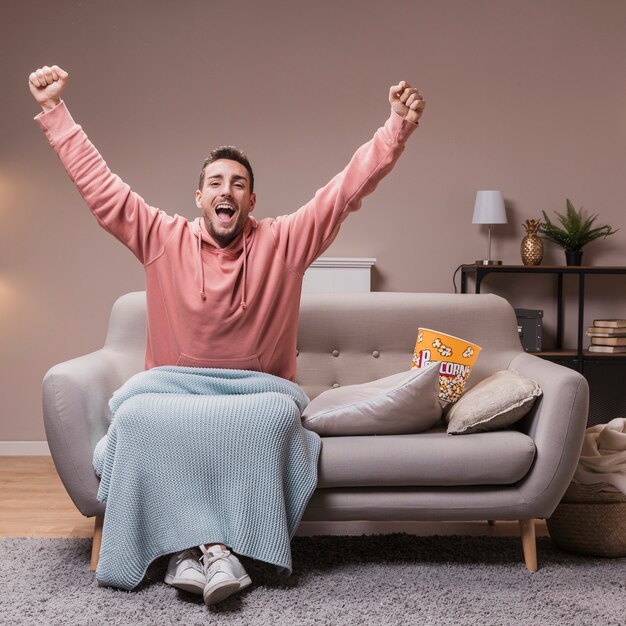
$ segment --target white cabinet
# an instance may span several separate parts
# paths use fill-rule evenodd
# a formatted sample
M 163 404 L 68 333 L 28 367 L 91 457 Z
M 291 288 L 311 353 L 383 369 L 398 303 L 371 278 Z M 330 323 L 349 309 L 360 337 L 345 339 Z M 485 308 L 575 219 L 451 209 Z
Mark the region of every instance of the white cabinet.
M 319 257 L 306 271 L 303 283 L 303 293 L 344 292 L 371 292 L 371 272 L 376 260 L 375 258 L 355 258 Z

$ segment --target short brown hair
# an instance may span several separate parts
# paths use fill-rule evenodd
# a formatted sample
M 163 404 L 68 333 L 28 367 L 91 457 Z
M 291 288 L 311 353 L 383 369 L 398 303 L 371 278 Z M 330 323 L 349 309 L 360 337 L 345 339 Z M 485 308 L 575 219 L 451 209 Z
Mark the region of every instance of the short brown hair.
M 202 167 L 199 179 L 199 184 L 198 189 L 202 190 L 205 174 L 205 168 L 210 164 L 218 160 L 225 159 L 232 160 L 238 162 L 244 166 L 249 174 L 250 184 L 250 192 L 254 192 L 254 175 L 249 161 L 246 155 L 241 150 L 234 146 L 226 145 L 228 146 L 221 146 L 212 150 L 204 161 Z

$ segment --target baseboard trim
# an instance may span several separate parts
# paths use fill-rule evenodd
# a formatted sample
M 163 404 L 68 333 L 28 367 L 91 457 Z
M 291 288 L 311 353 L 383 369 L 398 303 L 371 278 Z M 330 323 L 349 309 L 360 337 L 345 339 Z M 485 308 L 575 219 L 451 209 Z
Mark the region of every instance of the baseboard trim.
M 0 456 L 50 456 L 50 452 L 47 441 L 0 441 Z

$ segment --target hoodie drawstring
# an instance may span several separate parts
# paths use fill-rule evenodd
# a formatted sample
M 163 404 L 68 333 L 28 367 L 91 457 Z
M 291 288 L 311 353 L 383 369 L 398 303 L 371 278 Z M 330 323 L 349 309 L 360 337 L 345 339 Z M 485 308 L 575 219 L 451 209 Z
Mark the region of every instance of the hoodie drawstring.
M 202 234 L 198 233 L 197 238 L 197 242 L 198 262 L 200 277 L 200 290 L 199 294 L 202 300 L 206 300 L 204 277 L 204 269 L 202 259 L 201 251 L 202 241 L 201 235 Z
M 246 299 L 246 293 L 247 271 L 247 253 L 246 234 L 244 230 L 243 237 L 243 274 L 242 293 L 241 308 L 245 310 L 247 308 Z

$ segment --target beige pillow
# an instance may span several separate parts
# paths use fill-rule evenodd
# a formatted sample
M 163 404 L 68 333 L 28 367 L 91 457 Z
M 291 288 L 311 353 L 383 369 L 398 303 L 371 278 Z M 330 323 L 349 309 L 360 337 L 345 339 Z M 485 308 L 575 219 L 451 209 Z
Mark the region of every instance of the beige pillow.
M 446 416 L 448 434 L 467 434 L 504 428 L 513 424 L 531 410 L 536 398 L 540 396 L 542 392 L 538 384 L 534 381 L 512 370 L 504 370 L 495 373 L 482 381 L 462 395 L 460 399 L 452 406 Z
M 413 369 L 367 383 L 342 387 L 323 392 L 309 403 L 302 414 L 303 427 L 322 435 L 373 435 L 414 433 L 429 429 L 440 419 L 442 410 L 438 397 L 439 389 L 439 363 L 435 363 L 423 369 Z

